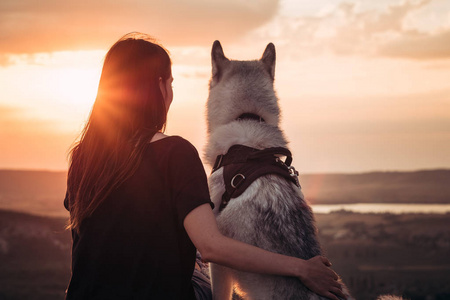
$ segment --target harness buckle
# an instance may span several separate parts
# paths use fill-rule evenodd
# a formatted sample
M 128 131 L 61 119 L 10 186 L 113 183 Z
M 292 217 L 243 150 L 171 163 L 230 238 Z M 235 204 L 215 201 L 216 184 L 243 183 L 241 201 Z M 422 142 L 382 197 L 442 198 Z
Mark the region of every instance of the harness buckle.
M 282 160 L 278 157 L 276 157 L 275 161 L 280 164 L 287 168 L 289 175 L 294 178 L 296 186 L 297 185 L 300 189 L 301 187 L 298 177 L 299 175 L 299 172 L 292 166 L 288 164 Z
M 291 177 L 295 177 L 294 178 L 296 182 L 296 185 L 299 187 L 301 187 L 299 182 L 298 175 L 299 177 L 299 172 L 292 166 L 288 166 L 288 170 Z
M 246 178 L 243 174 L 237 173 L 239 174 L 234 175 L 232 179 L 231 180 L 231 185 L 233 188 L 237 188 L 245 179 Z M 240 177 L 241 178 L 243 178 L 238 182 L 237 183 L 237 184 L 234 183 L 235 179 Z

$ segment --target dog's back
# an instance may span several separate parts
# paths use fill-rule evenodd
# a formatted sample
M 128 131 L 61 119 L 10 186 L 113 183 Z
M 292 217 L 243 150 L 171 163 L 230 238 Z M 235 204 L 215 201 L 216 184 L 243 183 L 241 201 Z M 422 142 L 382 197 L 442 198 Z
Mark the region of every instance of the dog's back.
M 253 182 L 244 194 L 237 198 L 233 199 L 217 218 L 220 229 L 225 235 L 270 251 L 292 256 L 308 259 L 320 254 L 320 249 L 315 236 L 314 222 L 310 210 L 298 193 L 297 187 L 284 179 L 275 175 L 267 175 Z M 235 280 L 243 291 L 247 292 L 250 299 L 310 299 L 306 296 L 311 293 L 301 283 L 298 279 L 285 277 L 262 275 L 234 272 Z
M 230 61 L 224 55 L 220 43 L 216 41 L 213 46 L 212 55 L 213 74 L 210 84 L 210 93 L 207 105 L 208 129 L 209 136 L 205 154 L 208 163 L 212 166 L 217 156 L 226 154 L 230 147 L 237 144 L 259 149 L 274 147 L 286 147 L 287 142 L 278 125 L 280 112 L 273 86 L 275 61 L 275 49 L 273 44 L 269 44 L 260 60 L 252 61 Z M 225 189 L 223 174 L 224 168 L 220 168 L 209 177 L 211 197 L 216 206 L 217 221 L 221 232 L 225 235 L 270 251 L 306 259 L 321 254 L 312 213 L 299 188 L 293 183 L 277 175 L 264 175 L 256 180 L 238 197 L 232 199 L 223 211 L 218 212 Z M 216 297 L 221 299 L 230 297 L 230 289 L 223 285 L 233 285 L 250 299 L 323 299 L 311 292 L 296 278 L 245 273 L 212 265 L 213 287 Z M 243 115 L 257 116 L 250 118 L 239 118 Z

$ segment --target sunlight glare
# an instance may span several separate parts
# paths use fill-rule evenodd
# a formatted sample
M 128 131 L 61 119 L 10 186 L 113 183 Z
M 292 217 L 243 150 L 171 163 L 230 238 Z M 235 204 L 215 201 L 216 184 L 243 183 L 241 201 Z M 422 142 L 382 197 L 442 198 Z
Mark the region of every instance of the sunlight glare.
M 94 68 L 86 68 L 82 69 L 70 68 L 63 68 L 54 73 L 55 77 L 55 83 L 52 88 L 53 89 L 52 94 L 70 105 L 74 105 L 91 106 L 95 99 L 97 91 L 100 73 L 101 70 Z

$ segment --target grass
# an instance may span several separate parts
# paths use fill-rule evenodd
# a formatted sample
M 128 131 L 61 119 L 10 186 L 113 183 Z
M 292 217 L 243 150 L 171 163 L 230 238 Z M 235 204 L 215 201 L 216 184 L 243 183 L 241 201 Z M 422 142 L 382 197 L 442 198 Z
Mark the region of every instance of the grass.
M 412 300 L 429 300 L 450 299 L 450 258 L 448 254 L 450 249 L 450 214 L 440 215 L 409 214 L 405 215 L 375 214 L 362 214 L 343 212 L 316 215 L 319 237 L 326 255 L 333 262 L 333 269 L 339 273 L 353 294 L 358 299 L 370 300 L 381 294 L 392 294 L 401 295 Z M 26 214 L 0 210 L 0 300 L 11 299 L 49 300 L 62 299 L 70 277 L 70 257 L 71 237 L 69 232 L 63 230 L 65 223 L 64 218 L 39 217 Z

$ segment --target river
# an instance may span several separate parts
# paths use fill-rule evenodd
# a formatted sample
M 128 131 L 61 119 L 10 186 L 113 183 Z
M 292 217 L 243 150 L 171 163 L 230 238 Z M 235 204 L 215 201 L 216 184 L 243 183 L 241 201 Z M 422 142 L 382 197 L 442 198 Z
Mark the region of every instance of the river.
M 409 204 L 377 203 L 355 203 L 351 204 L 315 205 L 311 205 L 314 213 L 321 213 L 326 214 L 335 211 L 344 210 L 353 212 L 364 213 L 390 213 L 394 214 L 417 213 L 444 214 L 450 211 L 450 204 Z

